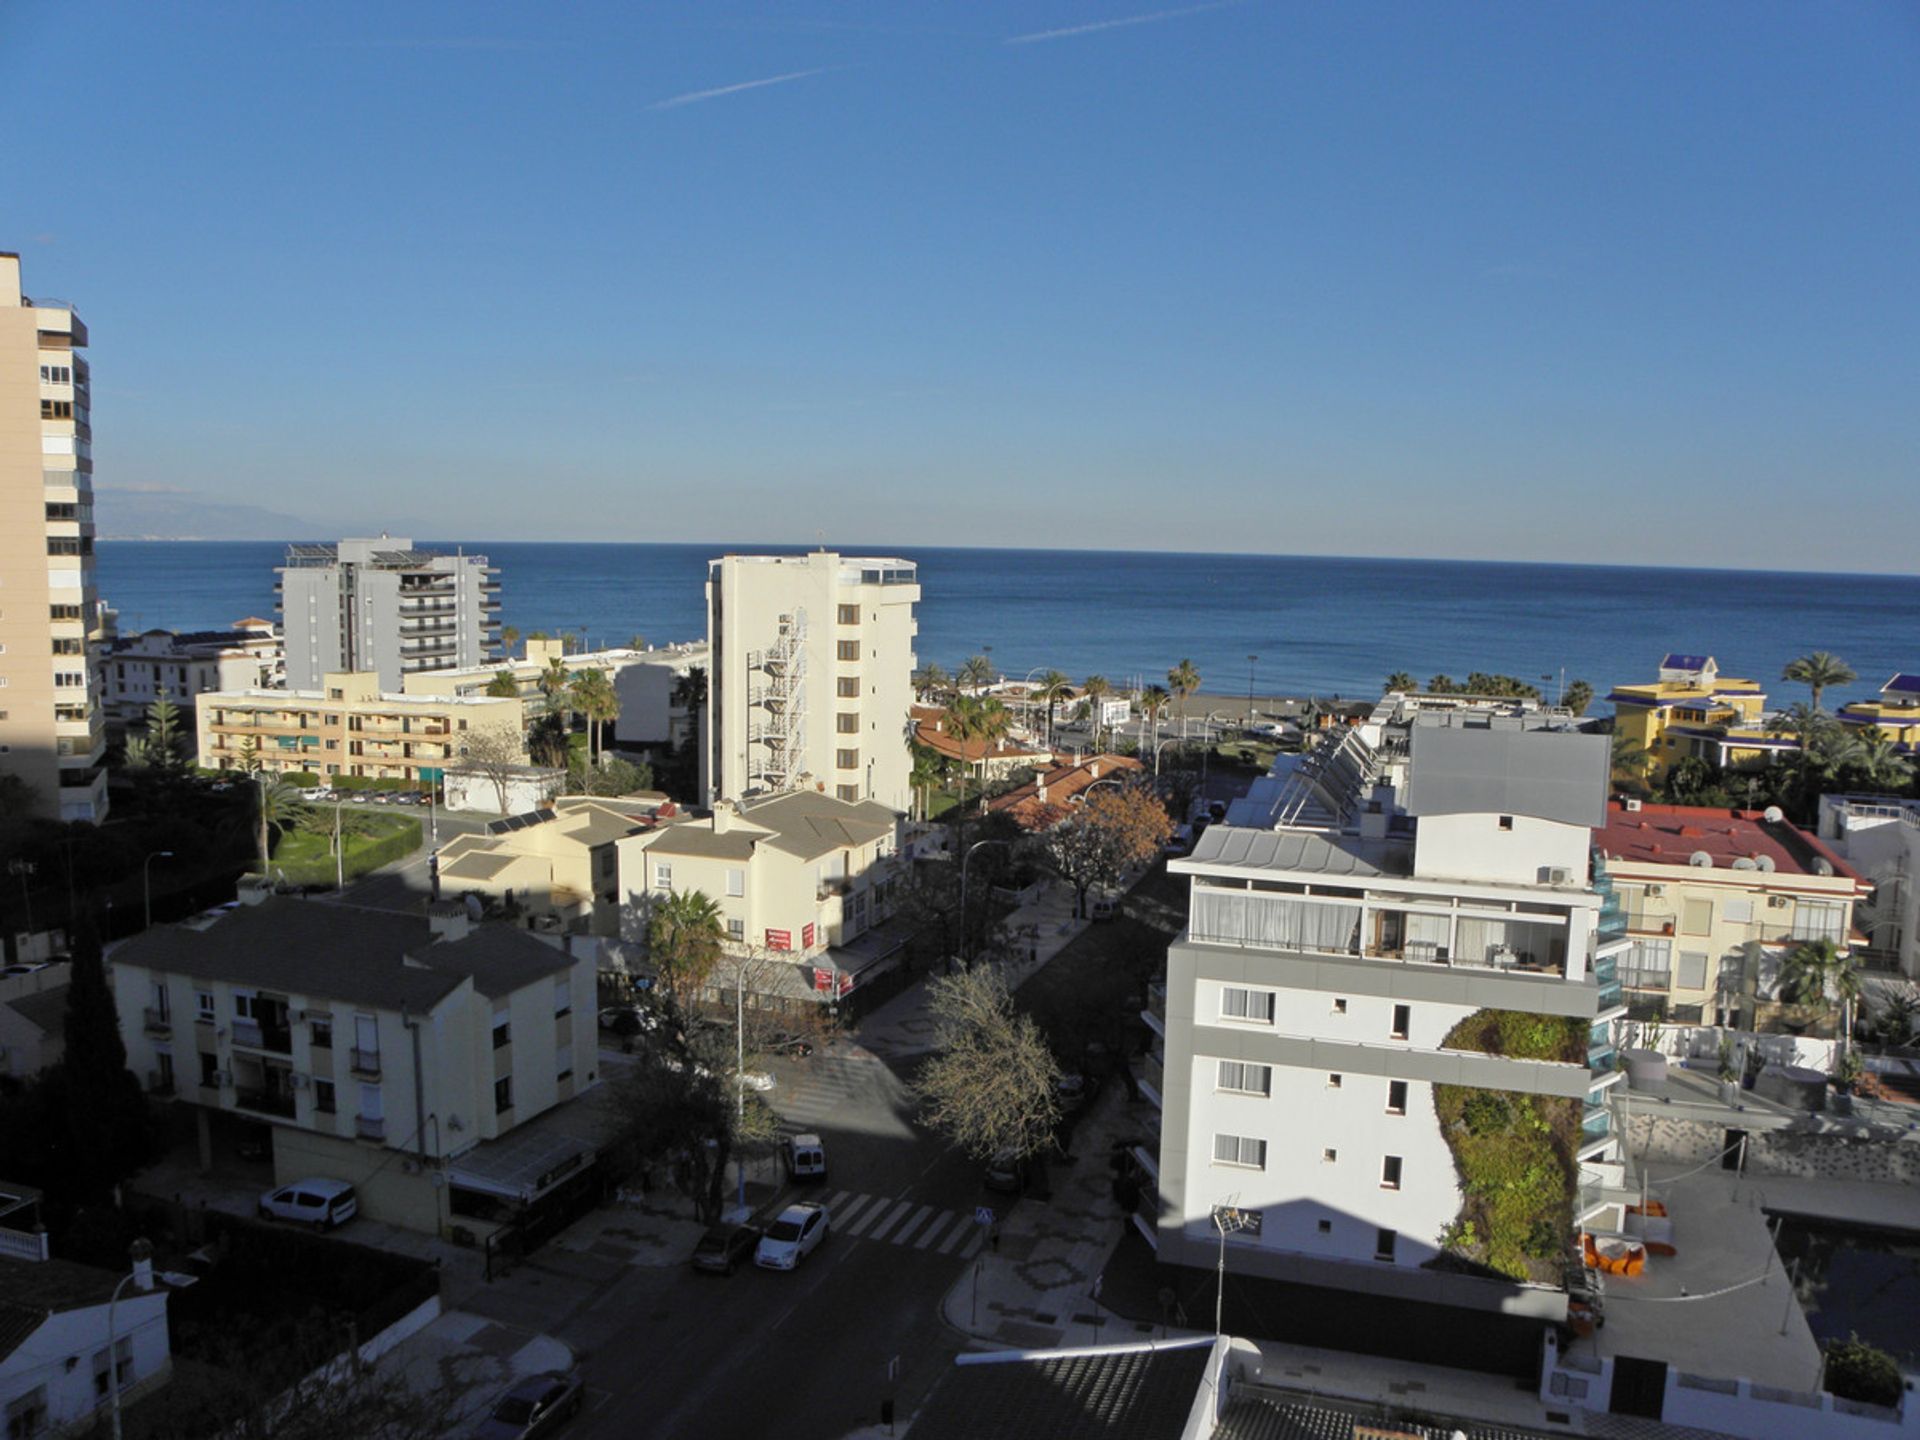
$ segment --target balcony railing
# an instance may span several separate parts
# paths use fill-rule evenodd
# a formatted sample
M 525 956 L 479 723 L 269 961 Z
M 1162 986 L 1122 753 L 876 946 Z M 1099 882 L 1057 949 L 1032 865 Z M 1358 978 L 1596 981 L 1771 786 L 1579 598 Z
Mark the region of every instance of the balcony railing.
M 236 1045 L 283 1054 L 291 1054 L 291 1033 L 288 1028 L 268 1025 L 252 1020 L 236 1019 L 233 1024 L 232 1042 Z
M 1166 1011 L 1167 989 L 1165 982 L 1154 982 L 1147 986 L 1147 1008 L 1149 1013 L 1164 1022 Z
M 381 1076 L 381 1062 L 379 1050 L 363 1050 L 354 1046 L 350 1052 L 350 1069 L 354 1074 L 375 1077 Z
M 355 1122 L 356 1134 L 358 1138 L 372 1140 L 385 1140 L 385 1123 L 383 1118 L 357 1115 Z
M 1163 1053 L 1156 1049 L 1143 1057 L 1141 1079 L 1157 1093 L 1165 1097 L 1164 1065 Z
M 158 1035 L 171 1034 L 171 1017 L 169 1011 L 153 1007 L 145 1007 L 144 1012 L 144 1027 L 147 1033 Z
M 1581 1126 L 1583 1143 L 1604 1139 L 1611 1133 L 1610 1113 L 1604 1105 L 1589 1104 L 1584 1108 Z
M 243 1109 L 292 1119 L 295 1112 L 295 1103 L 292 1094 L 263 1088 L 237 1087 L 235 1094 L 236 1106 Z

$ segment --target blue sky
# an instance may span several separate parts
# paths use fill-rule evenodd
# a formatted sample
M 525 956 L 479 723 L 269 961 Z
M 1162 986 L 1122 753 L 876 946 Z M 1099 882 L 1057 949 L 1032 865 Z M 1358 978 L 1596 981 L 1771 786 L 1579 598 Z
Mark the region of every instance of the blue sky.
M 791 541 L 856 534 L 890 541 L 1617 561 L 1912 572 L 1920 500 L 1920 8 L 1913 5 L 1231 4 L 997 4 L 85 5 L 8 0 L 0 20 L 0 247 L 22 252 L 28 290 L 73 298 L 92 329 L 101 529 L 112 531 L 112 486 L 182 491 L 182 503 L 265 506 L 344 531 L 380 526 L 478 538 Z

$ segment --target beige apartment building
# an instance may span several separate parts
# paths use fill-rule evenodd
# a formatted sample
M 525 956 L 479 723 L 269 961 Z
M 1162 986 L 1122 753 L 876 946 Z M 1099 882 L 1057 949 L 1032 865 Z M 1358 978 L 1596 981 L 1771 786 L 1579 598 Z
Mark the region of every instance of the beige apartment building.
M 276 1185 L 321 1176 L 355 1184 L 365 1215 L 414 1229 L 437 1233 L 463 1215 L 484 1219 L 537 1204 L 594 1160 L 592 1146 L 525 1126 L 599 1083 L 594 964 L 522 929 L 470 925 L 459 905 L 442 906 L 426 918 L 277 898 L 243 906 L 203 931 L 160 925 L 117 950 L 112 976 L 130 1068 L 152 1094 L 193 1106 L 207 1163 L 216 1131 L 231 1135 L 241 1126 L 270 1126 Z
M 229 630 L 179 633 L 159 628 L 112 639 L 101 652 L 102 699 L 109 721 L 121 724 L 142 722 L 147 708 L 163 695 L 184 710 L 183 723 L 192 723 L 192 701 L 201 693 L 226 690 L 280 689 L 285 681 L 284 649 L 278 627 L 270 621 L 250 616 L 235 622 Z
M 710 662 L 706 734 L 703 738 L 701 786 L 710 802 L 819 787 L 844 802 L 872 801 L 902 813 L 909 807 L 911 760 L 907 743 L 920 592 L 914 563 L 896 558 L 848 557 L 821 550 L 800 556 L 729 556 L 710 562 L 706 589 Z
M 89 367 L 79 352 L 89 343 L 87 329 L 68 302 L 24 297 L 19 256 L 0 253 L 0 771 L 25 781 L 34 813 L 63 820 L 100 821 L 107 813 L 104 724 L 96 661 L 101 611 L 95 582 Z
M 1725 1025 L 1749 1031 L 1766 1018 L 1787 952 L 1803 942 L 1829 940 L 1845 953 L 1865 942 L 1855 928 L 1855 907 L 1871 894 L 1871 886 L 1823 840 L 1788 823 L 1778 813 L 1660 805 L 1628 799 L 1610 802 L 1605 824 L 1594 831 L 1596 878 L 1610 891 L 1631 944 L 1618 959 L 1618 975 L 1636 1019 L 1658 1015 L 1667 1022 Z
M 609 936 L 618 935 L 618 841 L 675 819 L 676 809 L 663 793 L 614 799 L 574 796 L 557 798 L 550 807 L 493 821 L 484 833 L 458 835 L 439 847 L 438 866 L 441 894 L 452 898 L 472 893 L 492 902 L 510 901 L 542 928 Z
M 643 943 L 653 903 L 673 893 L 699 891 L 718 903 L 732 953 L 791 963 L 790 984 L 762 987 L 779 993 L 816 994 L 821 1001 L 846 993 L 894 956 L 897 946 L 871 939 L 895 909 L 906 863 L 901 859 L 900 814 L 873 802 L 847 802 L 810 790 L 739 804 L 721 802 L 708 816 L 666 824 L 617 840 L 619 913 L 618 934 Z
M 519 761 L 524 763 L 522 702 L 516 698 L 413 696 L 381 692 L 376 675 L 369 673 L 328 673 L 320 690 L 252 690 L 203 693 L 195 698 L 198 763 L 208 769 L 242 769 L 250 741 L 260 768 L 272 773 L 311 773 L 322 778 L 353 776 L 426 785 L 441 781 L 445 767 L 465 754 L 470 740 L 482 733 L 509 734 L 520 748 Z

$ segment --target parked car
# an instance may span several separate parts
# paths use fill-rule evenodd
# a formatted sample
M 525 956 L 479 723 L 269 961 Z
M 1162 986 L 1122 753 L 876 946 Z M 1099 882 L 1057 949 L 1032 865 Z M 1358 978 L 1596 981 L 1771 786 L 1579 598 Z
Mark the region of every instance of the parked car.
M 642 1006 L 630 1004 L 623 1004 L 600 1008 L 598 1015 L 599 1026 L 622 1036 L 632 1035 L 657 1028 L 660 1020 L 654 1012 Z
M 316 1177 L 298 1181 L 269 1192 L 261 1197 L 258 1209 L 263 1218 L 288 1220 L 311 1225 L 317 1230 L 334 1228 L 357 1215 L 357 1194 L 352 1184 L 334 1179 Z
M 1084 1074 L 1069 1072 L 1061 1075 L 1056 1086 L 1056 1097 L 1063 1113 L 1072 1113 L 1080 1109 L 1092 1098 L 1095 1088 Z
M 731 1275 L 740 1261 L 754 1253 L 764 1232 L 752 1225 L 720 1225 L 707 1230 L 692 1253 L 691 1264 L 698 1270 Z
M 825 1240 L 830 1226 L 830 1216 L 825 1206 L 814 1202 L 799 1202 L 786 1207 L 760 1240 L 755 1252 L 755 1264 L 764 1268 L 792 1270 Z
M 50 968 L 50 962 L 17 962 L 0 969 L 0 976 L 9 977 L 31 974 Z
M 1193 835 L 1186 825 L 1174 827 L 1163 844 L 1164 851 L 1170 855 L 1181 855 L 1187 853 Z
M 759 1071 L 741 1071 L 739 1077 L 741 1083 L 745 1088 L 760 1092 L 767 1092 L 775 1088 L 776 1081 L 770 1073 Z
M 812 1133 L 800 1133 L 789 1136 L 783 1143 L 782 1152 L 788 1174 L 793 1180 L 824 1180 L 828 1172 L 823 1143 L 819 1135 Z
M 1010 1151 L 1002 1151 L 989 1161 L 984 1174 L 984 1182 L 987 1188 L 996 1192 L 1018 1194 L 1025 1190 L 1029 1173 L 1028 1161 Z
M 496 1401 L 487 1419 L 473 1432 L 476 1440 L 526 1440 L 552 1434 L 580 1411 L 584 1402 L 584 1387 L 577 1377 L 555 1371 L 529 1377 L 517 1383 Z
M 1089 901 L 1089 916 L 1094 921 L 1111 921 L 1120 913 L 1121 901 L 1118 895 L 1108 892 L 1093 894 Z
M 302 799 L 309 802 L 318 802 L 324 799 L 326 792 L 322 787 L 304 787 L 299 790 L 299 794 Z

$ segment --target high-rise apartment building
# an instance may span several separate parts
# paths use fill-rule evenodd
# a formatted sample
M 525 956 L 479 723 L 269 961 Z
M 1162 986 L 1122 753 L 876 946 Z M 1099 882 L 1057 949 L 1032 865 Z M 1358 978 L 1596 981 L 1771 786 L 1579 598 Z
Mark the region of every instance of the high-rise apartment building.
M 898 558 L 847 557 L 822 551 L 791 556 L 730 556 L 710 562 L 707 593 L 710 667 L 701 785 L 709 800 L 734 799 L 801 788 L 815 789 L 849 802 L 873 800 L 902 812 L 908 809 L 910 758 L 907 740 L 919 589 L 915 564 Z
M 444 554 L 414 549 L 411 540 L 384 536 L 372 539 L 346 539 L 336 544 L 292 544 L 276 581 L 286 645 L 286 683 L 291 689 L 317 690 L 328 672 L 376 672 L 381 690 L 400 691 L 406 674 L 479 665 L 498 657 L 500 581 L 485 556 Z
M 64 820 L 99 821 L 107 812 L 104 727 L 94 656 L 101 610 L 95 586 L 88 363 L 78 352 L 88 344 L 87 328 L 67 301 L 33 300 L 22 295 L 19 256 L 0 253 L 0 771 L 25 781 L 34 813 Z

